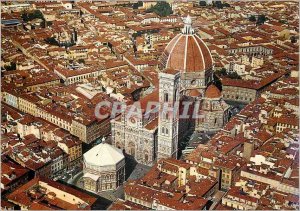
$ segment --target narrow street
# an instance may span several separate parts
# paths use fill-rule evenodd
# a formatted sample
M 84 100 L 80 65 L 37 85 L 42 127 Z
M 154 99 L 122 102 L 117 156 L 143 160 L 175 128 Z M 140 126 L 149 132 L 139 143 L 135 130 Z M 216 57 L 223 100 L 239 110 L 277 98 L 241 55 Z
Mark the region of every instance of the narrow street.
M 222 198 L 225 194 L 225 192 L 221 191 L 217 191 L 214 195 L 212 199 L 213 204 L 210 206 L 209 210 L 214 210 L 215 207 L 220 203 L 221 203 Z

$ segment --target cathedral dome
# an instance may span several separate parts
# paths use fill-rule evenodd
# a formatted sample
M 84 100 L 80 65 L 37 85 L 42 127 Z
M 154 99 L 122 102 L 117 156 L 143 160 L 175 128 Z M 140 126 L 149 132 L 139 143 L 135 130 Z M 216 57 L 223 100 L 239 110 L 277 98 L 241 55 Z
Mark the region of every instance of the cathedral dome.
M 179 71 L 184 72 L 200 72 L 205 71 L 212 68 L 213 62 L 211 54 L 208 48 L 201 38 L 195 34 L 193 29 L 191 25 L 191 18 L 188 16 L 185 20 L 185 25 L 181 33 L 174 37 L 169 43 L 165 49 L 162 55 L 161 60 L 162 68 L 172 68 Z
M 206 89 L 205 93 L 205 97 L 208 98 L 220 98 L 221 96 L 221 91 L 213 84 L 212 84 Z

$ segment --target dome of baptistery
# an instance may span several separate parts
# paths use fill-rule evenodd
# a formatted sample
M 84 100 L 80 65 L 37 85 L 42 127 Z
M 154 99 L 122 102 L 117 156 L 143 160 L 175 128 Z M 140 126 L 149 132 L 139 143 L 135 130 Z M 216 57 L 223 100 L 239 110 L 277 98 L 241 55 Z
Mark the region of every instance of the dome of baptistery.
M 199 36 L 194 33 L 194 29 L 192 27 L 192 21 L 189 15 L 185 18 L 184 25 L 182 32 L 175 36 L 169 43 L 162 54 L 161 61 L 162 68 L 172 68 L 179 71 L 184 73 L 201 72 L 212 69 L 213 65 L 213 60 L 210 52 L 207 46 Z

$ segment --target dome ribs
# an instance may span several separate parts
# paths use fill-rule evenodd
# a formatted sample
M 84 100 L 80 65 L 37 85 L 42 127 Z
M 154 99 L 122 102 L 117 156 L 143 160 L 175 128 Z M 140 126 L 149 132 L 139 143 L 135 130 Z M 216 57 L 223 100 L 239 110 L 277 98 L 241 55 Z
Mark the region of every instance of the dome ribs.
M 195 72 L 204 70 L 205 68 L 203 61 L 203 57 L 201 53 L 201 49 L 200 49 L 198 44 L 194 37 L 195 36 L 189 36 L 190 42 L 189 40 L 189 45 L 188 49 L 189 53 L 187 56 L 189 63 L 189 65 L 186 71 L 187 72 Z
M 203 56 L 205 60 L 204 59 L 205 65 L 205 69 L 208 69 L 212 67 L 212 63 L 213 63 L 211 55 L 208 48 L 204 42 L 197 36 L 195 36 L 202 51 Z
M 169 59 L 169 63 L 168 61 L 167 67 L 174 68 L 172 69 L 179 70 L 184 70 L 184 62 L 185 44 L 185 36 L 181 36 L 170 54 Z
M 208 48 L 205 43 L 201 39 L 201 38 L 194 34 L 178 34 L 172 39 L 165 49 L 161 57 L 161 64 L 163 68 L 170 68 L 184 72 L 200 72 L 208 70 L 213 67 L 213 60 L 210 52 Z

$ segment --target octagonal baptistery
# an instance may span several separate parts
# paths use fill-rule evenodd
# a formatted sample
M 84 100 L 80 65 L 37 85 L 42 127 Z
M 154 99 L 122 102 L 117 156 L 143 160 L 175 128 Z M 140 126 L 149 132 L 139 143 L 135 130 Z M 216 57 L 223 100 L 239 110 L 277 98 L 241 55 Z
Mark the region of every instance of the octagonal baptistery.
M 194 33 L 194 29 L 192 27 L 192 21 L 190 16 L 186 16 L 184 23 L 184 27 L 181 33 L 175 36 L 169 43 L 165 49 L 160 59 L 161 64 L 160 68 L 163 70 L 169 68 L 174 69 L 180 71 L 181 75 L 181 84 L 182 90 L 193 89 L 198 89 L 203 92 L 207 85 L 213 78 L 213 60 L 210 52 L 207 46 L 199 36 Z
M 91 149 L 83 155 L 83 173 L 84 173 L 83 177 L 84 189 L 97 193 L 98 192 L 109 190 L 113 190 L 120 186 L 124 182 L 125 176 L 125 158 L 123 154 L 122 150 L 118 149 L 113 146 L 106 143 L 100 143 Z

